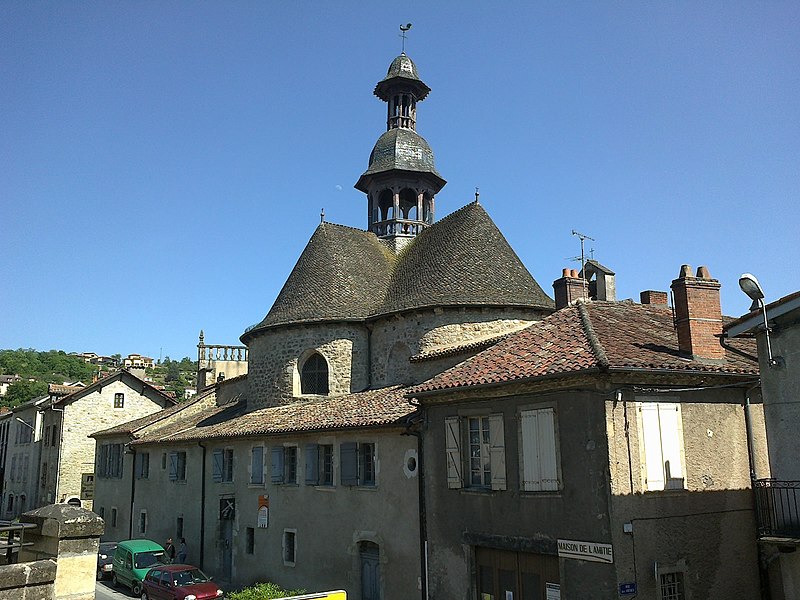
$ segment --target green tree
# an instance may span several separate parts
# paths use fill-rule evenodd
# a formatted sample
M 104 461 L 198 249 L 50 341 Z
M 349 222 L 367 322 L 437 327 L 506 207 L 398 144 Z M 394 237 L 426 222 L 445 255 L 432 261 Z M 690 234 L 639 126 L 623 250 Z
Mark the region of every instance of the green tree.
M 4 406 L 11 408 L 38 397 L 45 395 L 48 390 L 48 384 L 43 382 L 22 380 L 14 383 L 9 386 L 5 396 L 0 397 L 0 406 Z

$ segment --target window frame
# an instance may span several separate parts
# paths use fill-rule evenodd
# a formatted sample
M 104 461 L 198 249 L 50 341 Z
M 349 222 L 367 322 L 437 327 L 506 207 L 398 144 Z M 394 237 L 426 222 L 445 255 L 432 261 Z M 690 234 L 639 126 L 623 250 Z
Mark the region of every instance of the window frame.
M 113 407 L 116 409 L 120 409 L 124 408 L 125 400 L 125 394 L 121 392 L 115 392 L 113 402 Z
M 300 395 L 304 395 L 326 396 L 330 394 L 330 366 L 327 360 L 323 354 L 317 350 L 314 350 L 305 357 L 298 368 Z
M 462 489 L 475 492 L 493 492 L 507 489 L 507 478 L 505 454 L 505 415 L 501 413 L 489 413 L 483 410 L 468 410 L 444 418 L 445 431 L 444 449 L 446 457 L 447 483 L 449 489 Z M 472 483 L 472 459 L 478 459 L 483 467 L 489 464 L 489 483 L 482 476 L 480 485 Z M 470 456 L 470 448 L 476 445 L 470 438 L 470 419 L 477 419 L 481 426 L 478 431 L 480 435 L 478 446 L 481 455 L 476 457 Z M 488 442 L 483 439 L 483 420 L 487 423 L 489 433 Z
M 169 480 L 175 483 L 186 483 L 187 459 L 187 451 L 176 451 L 178 450 L 169 452 L 169 462 L 168 466 L 169 470 L 168 476 Z
M 681 403 L 674 397 L 655 398 L 642 396 L 636 398 L 636 411 L 639 440 L 639 450 L 641 474 L 641 488 L 643 492 L 681 491 L 687 489 L 687 484 L 683 419 Z M 679 477 L 674 477 L 673 464 L 677 463 Z M 657 428 L 658 443 L 654 442 Z M 656 457 L 660 465 L 654 464 Z
M 282 539 L 282 557 L 284 566 L 296 567 L 297 557 L 297 529 L 284 529 Z
M 249 485 L 256 486 L 262 486 L 266 483 L 265 470 L 265 445 L 255 445 L 251 447 L 250 458 L 250 474 Z M 257 461 L 256 452 L 258 450 L 260 454 L 260 457 Z
M 369 488 L 376 488 L 378 484 L 379 461 L 377 453 L 377 443 L 373 441 L 365 442 L 350 442 L 341 442 L 339 450 L 339 466 L 340 482 L 342 486 Z
M 520 491 L 527 493 L 551 493 L 561 491 L 563 484 L 561 469 L 560 442 L 558 424 L 558 412 L 553 404 L 520 407 L 518 418 Z

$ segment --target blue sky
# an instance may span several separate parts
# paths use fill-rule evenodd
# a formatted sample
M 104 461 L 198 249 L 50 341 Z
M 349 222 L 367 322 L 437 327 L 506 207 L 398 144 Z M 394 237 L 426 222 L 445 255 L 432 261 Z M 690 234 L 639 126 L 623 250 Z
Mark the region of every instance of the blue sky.
M 595 258 L 616 272 L 618 298 L 637 298 L 644 289 L 667 290 L 682 264 L 705 265 L 722 284 L 723 312 L 734 316 L 746 312 L 750 304 L 736 283 L 745 270 L 758 275 L 769 301 L 800 289 L 800 100 L 800 2 L 463 2 L 368 3 L 336 2 L 9 2 L 0 3 L 0 185 L 0 346 L 194 358 L 198 333 L 204 328 L 207 343 L 236 343 L 246 327 L 263 319 L 324 211 L 327 221 L 366 228 L 366 198 L 352 187 L 366 167 L 371 147 L 385 128 L 385 106 L 371 92 L 401 48 L 398 25 L 413 22 L 406 48 L 432 92 L 418 108 L 418 132 L 430 142 L 446 186 L 436 198 L 438 219 L 472 200 L 479 185 L 482 203 L 541 286 L 552 295 L 552 283 L 581 251 L 573 229 L 591 236 Z

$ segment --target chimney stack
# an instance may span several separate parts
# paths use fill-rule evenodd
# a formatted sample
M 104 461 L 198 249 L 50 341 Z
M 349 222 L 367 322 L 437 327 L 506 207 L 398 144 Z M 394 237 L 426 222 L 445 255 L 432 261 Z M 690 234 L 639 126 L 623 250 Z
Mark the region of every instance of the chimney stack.
M 572 304 L 580 299 L 587 299 L 588 286 L 584 286 L 584 281 L 580 276 L 577 270 L 564 268 L 562 272 L 562 277 L 556 280 L 553 284 L 555 298 L 556 310 L 563 308 Z
M 640 293 L 640 300 L 641 304 L 654 305 L 662 305 L 666 306 L 668 303 L 668 297 L 667 293 L 662 291 L 647 290 Z
M 679 347 L 681 352 L 695 359 L 705 359 L 720 360 L 725 358 L 725 352 L 720 342 L 722 331 L 722 320 L 720 300 L 720 281 L 711 278 L 708 268 L 704 266 L 698 267 L 696 276 L 692 277 L 690 265 L 682 265 L 679 278 L 672 282 L 671 287 L 674 297 L 674 308 Z

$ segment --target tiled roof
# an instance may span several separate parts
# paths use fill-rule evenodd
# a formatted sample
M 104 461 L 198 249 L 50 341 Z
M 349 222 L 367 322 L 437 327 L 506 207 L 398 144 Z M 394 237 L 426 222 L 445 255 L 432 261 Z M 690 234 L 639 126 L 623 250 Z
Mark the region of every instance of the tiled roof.
M 168 421 L 169 417 L 198 405 L 207 406 L 215 405 L 216 397 L 216 388 L 211 388 L 204 392 L 193 396 L 189 400 L 134 420 L 123 423 L 107 429 L 92 433 L 89 437 L 115 436 L 125 434 L 135 435 L 146 428 L 155 424 L 161 421 Z
M 378 241 L 374 234 L 341 225 L 321 223 L 315 231 L 266 317 L 242 336 L 243 343 L 252 331 L 267 327 L 291 323 L 336 320 L 352 320 L 366 318 L 383 296 L 395 258 L 389 249 Z
M 727 350 L 724 361 L 693 360 L 680 354 L 670 308 L 656 305 L 642 305 L 629 302 L 593 302 L 586 304 L 581 303 L 564 308 L 456 366 L 409 390 L 409 396 L 419 393 L 481 385 L 504 383 L 524 379 L 591 372 L 601 370 L 648 370 L 749 375 L 758 375 L 754 344 L 747 339 L 729 343 L 735 350 Z
M 553 303 L 527 270 L 482 206 L 476 201 L 454 212 L 425 230 L 401 253 L 390 282 L 385 301 L 378 312 L 383 314 L 416 308 L 460 305 L 517 306 L 553 309 Z
M 172 418 L 161 421 L 154 427 L 142 433 L 139 443 L 148 443 L 219 439 L 258 435 L 274 435 L 308 431 L 317 431 L 395 425 L 400 424 L 416 410 L 405 397 L 406 388 L 396 386 L 339 396 L 331 396 L 245 412 L 244 402 L 222 406 L 184 416 L 179 413 Z
M 432 348 L 411 356 L 409 360 L 413 363 L 443 358 L 482 350 L 491 346 L 515 332 L 506 332 L 497 335 L 467 342 Z
M 337 320 L 359 320 L 402 311 L 441 306 L 510 306 L 552 310 L 554 304 L 527 270 L 482 206 L 473 202 L 432 225 L 415 238 L 397 257 L 372 233 L 324 222 L 317 228 L 265 319 L 245 332 L 241 339 L 246 344 L 253 333 L 266 328 L 293 323 L 307 323 Z

